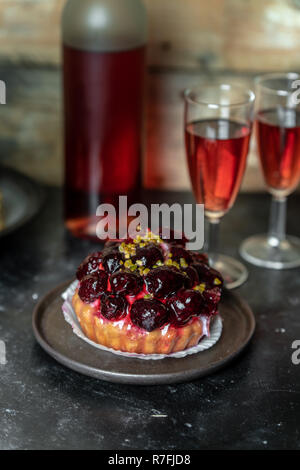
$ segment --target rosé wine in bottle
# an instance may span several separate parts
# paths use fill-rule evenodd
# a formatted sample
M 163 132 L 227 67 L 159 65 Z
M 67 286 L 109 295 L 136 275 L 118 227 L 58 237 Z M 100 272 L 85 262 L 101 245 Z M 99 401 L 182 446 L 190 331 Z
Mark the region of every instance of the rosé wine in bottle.
M 128 203 L 138 202 L 141 177 L 143 126 L 143 114 L 146 42 L 146 12 L 140 0 L 68 0 L 63 15 L 63 66 L 65 142 L 65 220 L 67 228 L 76 236 L 96 238 L 96 225 L 99 219 L 96 215 L 96 208 L 103 203 L 110 203 L 116 206 L 120 195 L 126 195 L 129 199 Z

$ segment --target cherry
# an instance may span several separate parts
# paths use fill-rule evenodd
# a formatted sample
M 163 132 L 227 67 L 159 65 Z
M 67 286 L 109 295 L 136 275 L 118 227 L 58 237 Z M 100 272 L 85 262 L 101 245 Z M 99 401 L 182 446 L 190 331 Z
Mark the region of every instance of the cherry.
M 205 283 L 207 288 L 209 289 L 217 286 L 218 287 L 222 287 L 223 283 L 223 279 L 219 272 L 217 271 L 205 264 L 196 262 L 190 265 L 196 269 L 198 274 L 200 283 Z
M 150 271 L 146 276 L 145 280 L 147 289 L 149 293 L 154 295 L 159 298 L 165 298 L 172 294 L 178 290 L 183 286 L 186 281 L 186 276 L 174 267 L 168 266 L 163 266 Z
M 97 272 L 97 273 L 85 276 L 80 282 L 78 293 L 81 300 L 86 303 L 90 303 L 94 301 L 102 295 L 107 289 L 108 276 L 106 272 L 101 270 Z
M 151 268 L 159 261 L 163 262 L 164 258 L 161 250 L 159 247 L 152 243 L 151 243 L 143 247 L 137 247 L 136 251 L 136 255 L 133 258 L 133 263 L 140 261 L 142 266 L 146 267 L 147 268 Z
M 190 264 L 192 261 L 192 257 L 190 253 L 181 246 L 177 245 L 172 245 L 170 248 L 170 252 L 172 255 L 171 260 L 172 258 L 172 261 L 180 262 L 182 258 L 183 259 L 184 259 L 186 263 Z
M 196 270 L 193 266 L 189 266 L 181 269 L 187 274 L 187 275 L 185 279 L 185 287 L 190 288 L 191 288 L 199 284 L 199 278 L 198 274 Z
M 190 319 L 194 316 L 200 315 L 202 309 L 204 304 L 204 299 L 201 293 L 197 291 L 193 290 L 181 290 L 173 297 L 168 301 L 168 306 L 170 310 L 170 320 L 173 325 L 181 327 L 188 323 Z
M 221 289 L 217 287 L 214 288 L 206 290 L 203 292 L 203 296 L 205 301 L 205 305 L 203 313 L 209 316 L 216 314 L 217 312 L 218 305 L 220 301 L 221 297 Z
M 149 332 L 161 327 L 168 319 L 168 311 L 163 303 L 155 299 L 139 299 L 133 303 L 130 314 L 131 318 L 133 324 Z
M 87 275 L 90 274 L 97 272 L 99 268 L 99 266 L 102 260 L 102 253 L 100 252 L 95 252 L 86 257 L 82 263 L 79 266 L 77 270 L 76 275 L 77 279 L 80 280 Z
M 113 274 L 110 278 L 110 282 L 112 291 L 120 294 L 121 293 L 125 295 L 135 295 L 139 293 L 142 289 L 143 285 L 143 281 L 142 277 L 137 274 L 133 272 L 127 271 L 120 271 Z
M 103 251 L 103 258 L 102 263 L 103 267 L 107 272 L 111 274 L 117 271 L 122 267 L 123 257 L 122 253 L 119 251 L 118 246 L 113 246 Z
M 126 316 L 128 304 L 126 300 L 123 296 L 110 293 L 108 293 L 101 296 L 100 312 L 106 319 L 111 320 L 117 321 Z

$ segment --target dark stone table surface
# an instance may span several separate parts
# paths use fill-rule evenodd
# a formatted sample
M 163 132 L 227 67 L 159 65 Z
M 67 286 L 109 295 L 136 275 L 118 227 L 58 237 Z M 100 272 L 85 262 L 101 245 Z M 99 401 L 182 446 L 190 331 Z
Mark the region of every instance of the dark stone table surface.
M 72 278 L 75 268 L 85 255 L 96 246 L 93 242 L 74 239 L 65 232 L 62 220 L 61 193 L 58 189 L 47 188 L 46 202 L 40 214 L 29 224 L 0 242 L 0 340 L 6 341 L 7 363 L 0 366 L 0 449 L 7 449 L 161 449 L 165 450 L 188 449 L 300 449 L 300 365 L 293 365 L 291 358 L 293 352 L 292 343 L 300 338 L 300 269 L 278 272 L 250 267 L 250 280 L 238 291 L 252 307 L 257 320 L 257 329 L 251 345 L 234 363 L 216 374 L 190 383 L 168 386 L 139 387 L 110 384 L 75 373 L 57 363 L 40 348 L 34 339 L 31 326 L 32 310 L 41 297 L 62 281 Z M 265 231 L 269 206 L 269 195 L 240 195 L 235 206 L 225 218 L 222 225 L 222 251 L 237 256 L 237 249 L 242 240 L 249 235 Z M 288 227 L 290 233 L 300 236 L 300 196 L 295 194 L 289 200 Z M 185 193 L 149 194 L 149 198 L 161 201 L 192 201 L 191 195 Z

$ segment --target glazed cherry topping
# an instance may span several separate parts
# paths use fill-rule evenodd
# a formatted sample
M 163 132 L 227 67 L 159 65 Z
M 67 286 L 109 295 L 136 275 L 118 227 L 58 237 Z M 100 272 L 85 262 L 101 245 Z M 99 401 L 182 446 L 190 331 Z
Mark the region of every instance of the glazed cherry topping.
M 200 314 L 204 303 L 204 299 L 201 293 L 197 291 L 193 290 L 181 290 L 173 297 L 168 301 L 168 306 L 170 310 L 170 320 L 173 325 L 181 327 L 188 323 L 191 318 Z
M 168 318 L 168 311 L 163 303 L 155 299 L 139 299 L 133 303 L 130 314 L 132 323 L 139 327 L 144 329 L 149 332 L 161 327 L 167 322 Z
M 86 257 L 84 260 L 79 266 L 77 270 L 76 275 L 77 279 L 80 280 L 87 275 L 92 274 L 98 271 L 100 263 L 101 263 L 102 259 L 102 253 L 100 252 L 95 252 Z
M 112 274 L 117 271 L 122 267 L 123 259 L 123 255 L 119 251 L 118 246 L 113 246 L 107 249 L 104 249 L 103 254 L 102 264 L 104 269 L 109 273 Z
M 197 272 L 195 268 L 191 266 L 189 266 L 187 267 L 182 269 L 186 274 L 187 275 L 185 281 L 185 287 L 190 288 L 191 288 L 199 284 L 199 277 Z
M 205 302 L 203 313 L 207 315 L 213 315 L 217 313 L 218 307 L 221 297 L 221 289 L 217 287 L 203 291 L 203 295 Z
M 94 301 L 102 295 L 107 289 L 108 277 L 107 273 L 101 270 L 96 273 L 89 275 L 85 276 L 80 282 L 78 293 L 81 300 L 86 303 L 90 303 Z
M 164 233 L 161 228 L 158 233 L 163 240 L 162 244 L 157 243 L 157 239 L 152 239 L 142 234 L 135 240 L 129 238 L 124 241 L 110 240 L 106 242 L 102 253 L 97 252 L 90 255 L 82 262 L 77 271 L 77 277 L 80 282 L 79 287 L 79 296 L 84 303 L 91 303 L 97 299 L 101 301 L 99 311 L 106 319 L 116 321 L 126 316 L 130 308 L 130 316 L 133 324 L 149 332 L 170 322 L 173 326 L 182 327 L 190 321 L 192 317 L 203 315 L 211 316 L 217 313 L 222 291 L 223 281 L 220 273 L 209 267 L 207 254 L 190 251 L 185 248 L 187 240 L 183 234 L 178 238 L 171 229 L 169 239 L 163 237 Z M 144 287 L 146 291 L 151 295 L 141 299 Z
M 174 245 L 170 247 L 170 252 L 172 256 L 172 258 L 171 256 L 172 261 L 180 262 L 183 259 L 188 264 L 192 262 L 192 257 L 190 253 L 181 246 L 177 245 Z
M 174 267 L 170 266 L 162 266 L 154 269 L 147 274 L 145 280 L 147 289 L 150 294 L 152 294 L 158 298 L 166 298 L 181 288 L 185 284 L 186 280 L 186 276 Z
M 217 286 L 218 287 L 222 287 L 223 283 L 223 279 L 219 272 L 211 268 L 207 265 L 203 263 L 200 263 L 196 262 L 198 263 L 193 263 L 191 266 L 195 268 L 197 271 L 199 278 L 200 283 L 205 283 L 207 288 L 209 289 Z
M 141 265 L 147 268 L 152 268 L 158 261 L 163 262 L 164 260 L 163 254 L 160 248 L 154 244 L 150 243 L 144 247 L 138 247 L 136 250 L 136 254 L 133 258 L 133 262 L 135 263 L 140 261 Z
M 111 320 L 117 321 L 126 316 L 128 304 L 125 298 L 121 295 L 109 293 L 101 295 L 101 313 L 106 319 Z
M 125 295 L 136 295 L 142 290 L 143 286 L 143 280 L 141 276 L 133 272 L 127 271 L 119 271 L 115 273 L 110 277 L 110 283 L 112 291 L 120 294 L 121 293 Z

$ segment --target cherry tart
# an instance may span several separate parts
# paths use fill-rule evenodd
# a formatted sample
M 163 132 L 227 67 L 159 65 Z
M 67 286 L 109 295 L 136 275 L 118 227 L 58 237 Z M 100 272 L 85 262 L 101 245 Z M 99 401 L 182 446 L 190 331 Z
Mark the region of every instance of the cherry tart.
M 125 241 L 110 241 L 106 243 L 103 251 L 90 254 L 80 265 L 77 270 L 78 285 L 72 300 L 73 307 L 85 335 L 91 340 L 106 347 L 125 352 L 144 354 L 171 354 L 197 345 L 204 336 L 208 336 L 211 319 L 217 314 L 223 283 L 220 273 L 209 267 L 206 254 L 188 251 L 185 247 L 185 242 L 174 239 L 166 240 L 150 232 Z

